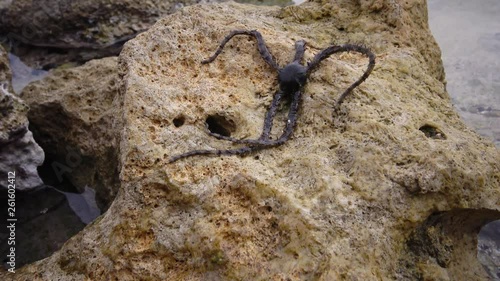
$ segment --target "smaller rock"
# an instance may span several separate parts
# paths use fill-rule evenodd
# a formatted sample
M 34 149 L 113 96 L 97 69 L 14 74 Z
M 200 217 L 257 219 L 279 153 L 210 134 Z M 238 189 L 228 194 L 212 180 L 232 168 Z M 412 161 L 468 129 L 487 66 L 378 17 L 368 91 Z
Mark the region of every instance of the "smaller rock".
M 32 134 L 28 129 L 28 122 L 27 118 L 28 106 L 18 97 L 12 93 L 11 74 L 5 50 L 0 46 L 0 152 L 0 175 L 6 175 L 10 172 L 15 172 L 16 178 L 15 187 L 20 190 L 30 189 L 40 185 L 43 183 L 37 172 L 37 167 L 43 164 L 45 153 L 35 141 Z M 3 180 L 0 185 L 4 185 Z
M 53 70 L 46 78 L 29 84 L 23 91 L 21 96 L 30 105 L 29 119 L 35 135 L 46 152 L 49 163 L 49 169 L 54 172 L 56 177 L 54 185 L 66 178 L 80 192 L 84 191 L 85 186 L 92 186 L 96 191 L 100 208 L 105 209 L 114 198 L 119 187 L 118 174 L 118 159 L 116 153 L 118 145 L 118 133 L 119 123 L 116 119 L 119 115 L 116 97 L 119 85 L 116 56 L 102 59 L 90 61 L 80 67 Z
M 20 190 L 29 189 L 42 185 L 43 183 L 37 172 L 37 167 L 43 164 L 44 158 L 44 152 L 40 146 L 35 141 L 31 132 L 27 130 L 22 137 L 16 139 L 0 149 L 0 170 L 3 173 L 12 172 L 16 172 L 16 188 Z

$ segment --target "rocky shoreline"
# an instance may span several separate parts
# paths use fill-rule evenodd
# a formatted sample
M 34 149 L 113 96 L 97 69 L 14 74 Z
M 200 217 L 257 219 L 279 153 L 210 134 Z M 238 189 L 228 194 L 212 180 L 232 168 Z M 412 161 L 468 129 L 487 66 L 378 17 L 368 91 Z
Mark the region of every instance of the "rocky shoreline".
M 20 42 L 15 48 L 41 48 L 37 55 L 26 55 L 28 66 L 50 70 L 47 77 L 29 84 L 18 97 L 12 89 L 7 51 L 0 49 L 0 111 L 2 118 L 0 133 L 2 173 L 16 165 L 4 159 L 15 159 L 30 167 L 19 189 L 29 189 L 43 184 L 35 169 L 47 158 L 54 175 L 42 177 L 66 182 L 72 192 L 83 192 L 91 185 L 95 190 L 97 207 L 106 212 L 75 235 L 49 257 L 16 269 L 16 273 L 0 272 L 1 280 L 300 280 L 488 280 L 488 274 L 477 258 L 478 233 L 482 226 L 500 218 L 500 151 L 462 123 L 445 90 L 445 77 L 439 49 L 428 28 L 426 1 L 310 1 L 299 6 L 263 7 L 233 3 L 195 5 L 182 8 L 173 2 L 93 1 L 63 5 L 61 1 L 0 1 L 0 32 Z M 285 145 L 243 157 L 192 157 L 169 165 L 170 156 L 195 149 L 226 148 L 232 144 L 207 136 L 204 125 L 211 117 L 232 136 L 243 139 L 259 136 L 264 116 L 276 87 L 276 76 L 260 57 L 253 39 L 235 37 L 213 65 L 200 65 L 200 61 L 213 53 L 221 39 L 232 29 L 259 29 L 280 66 L 291 60 L 295 41 L 303 39 L 307 41 L 306 60 L 332 43 L 357 42 L 369 47 L 378 57 L 373 73 L 344 103 L 340 111 L 332 116 L 332 106 L 340 93 L 361 74 L 366 66 L 366 59 L 353 53 L 331 57 L 309 78 L 295 135 Z M 26 26 L 30 26 L 38 35 L 27 38 Z M 54 49 L 69 50 L 39 59 Z M 285 120 L 285 110 L 279 110 L 277 119 Z M 21 150 L 25 156 L 3 156 Z M 20 26 L 8 25 L 16 17 Z

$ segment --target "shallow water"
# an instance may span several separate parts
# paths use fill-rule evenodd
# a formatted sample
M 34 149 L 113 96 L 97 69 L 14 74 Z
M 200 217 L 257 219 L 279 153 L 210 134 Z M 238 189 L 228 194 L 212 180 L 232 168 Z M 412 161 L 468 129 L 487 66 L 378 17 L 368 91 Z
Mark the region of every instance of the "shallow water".
M 12 73 L 12 85 L 15 93 L 19 95 L 21 93 L 25 86 L 34 81 L 40 80 L 47 76 L 49 72 L 42 70 L 34 69 L 26 65 L 20 58 L 13 54 L 9 52 L 8 56 Z
M 90 222 L 100 215 L 100 211 L 95 201 L 95 191 L 87 186 L 83 193 L 74 193 L 63 191 L 51 186 L 42 186 L 28 191 L 16 191 L 16 246 L 16 267 L 18 267 L 45 258 L 61 248 L 64 243 L 79 232 Z M 10 247 L 7 241 L 9 231 L 5 224 L 0 222 L 0 247 L 1 265 L 6 269 L 10 267 L 6 264 L 8 260 L 7 256 L 10 252 Z M 7 208 L 3 208 L 0 212 L 0 218 L 2 222 L 7 221 Z M 3 188 L 0 192 L 0 201 L 7 202 L 7 190 Z
M 488 138 L 500 148 L 500 12 L 500 0 L 482 0 L 478 1 L 462 0 L 428 0 L 429 14 L 429 25 L 442 51 L 442 57 L 445 69 L 447 82 L 447 89 L 457 110 L 465 123 L 480 134 Z

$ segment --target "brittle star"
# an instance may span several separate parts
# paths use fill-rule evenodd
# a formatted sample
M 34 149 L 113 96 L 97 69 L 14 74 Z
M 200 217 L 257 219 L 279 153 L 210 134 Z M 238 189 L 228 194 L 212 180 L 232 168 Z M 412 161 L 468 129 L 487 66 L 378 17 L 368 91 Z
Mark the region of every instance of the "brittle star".
M 319 52 L 306 66 L 301 63 L 304 56 L 306 43 L 304 40 L 300 40 L 295 43 L 295 55 L 293 61 L 281 69 L 268 49 L 262 36 L 257 30 L 234 30 L 223 39 L 215 53 L 209 58 L 200 63 L 207 64 L 213 62 L 219 55 L 222 51 L 225 45 L 236 35 L 245 35 L 255 37 L 259 53 L 263 59 L 273 70 L 277 71 L 278 76 L 279 88 L 273 99 L 264 119 L 263 131 L 258 139 L 238 139 L 211 132 L 207 133 L 218 139 L 230 141 L 237 144 L 245 144 L 246 146 L 234 149 L 214 150 L 194 150 L 171 157 L 168 163 L 172 163 L 180 159 L 197 155 L 244 155 L 256 151 L 268 148 L 280 146 L 290 139 L 297 122 L 299 108 L 301 103 L 303 91 L 309 76 L 319 65 L 321 61 L 336 53 L 355 51 L 368 57 L 369 61 L 368 67 L 361 77 L 346 89 L 338 99 L 335 106 L 337 108 L 352 91 L 355 88 L 368 78 L 375 65 L 375 56 L 367 47 L 351 44 L 337 45 L 333 45 Z M 291 98 L 290 108 L 283 133 L 275 140 L 270 139 L 271 130 L 273 126 L 273 121 L 280 103 L 284 96 Z

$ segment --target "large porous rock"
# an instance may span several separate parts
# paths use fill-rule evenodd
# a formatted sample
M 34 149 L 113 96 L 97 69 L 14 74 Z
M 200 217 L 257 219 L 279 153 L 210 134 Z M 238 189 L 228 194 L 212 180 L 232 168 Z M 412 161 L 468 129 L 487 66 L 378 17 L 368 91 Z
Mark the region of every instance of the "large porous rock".
M 189 7 L 161 20 L 152 28 L 127 44 L 120 56 L 121 102 L 124 126 L 120 145 L 121 189 L 107 213 L 69 241 L 51 257 L 20 269 L 14 277 L 20 280 L 422 280 L 484 280 L 488 277 L 476 258 L 477 234 L 482 225 L 499 217 L 500 153 L 494 146 L 467 128 L 454 111 L 444 87 L 444 76 L 439 50 L 428 29 L 425 0 L 396 1 L 392 0 L 362 1 L 342 0 L 309 2 L 299 6 L 283 8 L 263 8 L 232 3 Z M 233 148 L 230 143 L 214 139 L 205 133 L 205 124 L 238 138 L 259 136 L 265 112 L 277 87 L 276 74 L 260 57 L 255 40 L 243 37 L 234 38 L 215 62 L 201 66 L 200 61 L 213 53 L 221 40 L 233 29 L 258 29 L 281 66 L 293 59 L 295 40 L 304 39 L 308 42 L 305 59 L 309 60 L 322 49 L 334 43 L 357 42 L 370 47 L 377 55 L 377 64 L 371 76 L 346 99 L 338 112 L 332 115 L 332 108 L 340 93 L 361 75 L 367 64 L 367 59 L 355 54 L 343 54 L 325 60 L 309 79 L 294 137 L 282 146 L 245 156 L 193 157 L 169 164 L 169 157 L 196 149 Z M 281 121 L 286 113 L 286 105 L 277 115 Z
M 0 2 L 0 35 L 3 34 L 11 39 L 14 52 L 19 56 L 29 65 L 36 68 L 42 67 L 51 68 L 69 61 L 74 62 L 84 62 L 94 58 L 117 55 L 120 51 L 123 43 L 151 26 L 161 17 L 173 12 L 181 7 L 199 2 L 199 0 L 184 0 L 180 1 L 162 0 L 143 1 L 137 0 L 88 0 L 84 1 L 58 0 L 13 0 Z M 43 48 L 34 48 L 36 46 Z
M 106 208 L 114 198 L 119 188 L 118 171 L 118 143 L 120 128 L 120 121 L 119 106 L 116 99 L 118 88 L 117 56 L 103 59 L 90 61 L 82 66 L 73 68 L 53 70 L 45 79 L 32 83 L 23 90 L 22 97 L 30 106 L 28 117 L 36 138 L 47 153 L 49 161 L 48 168 L 55 177 L 56 184 L 66 178 L 82 192 L 86 185 L 95 188 L 101 207 Z
M 6 52 L 0 45 L 0 174 L 3 178 L 0 181 L 0 186 L 7 188 L 8 184 L 6 180 L 9 173 L 15 173 L 15 187 L 20 190 L 24 190 L 33 188 L 42 184 L 36 168 L 44 162 L 44 153 L 40 146 L 36 143 L 31 132 L 28 129 L 28 120 L 27 118 L 28 106 L 18 97 L 14 93 L 11 82 L 12 77 Z

